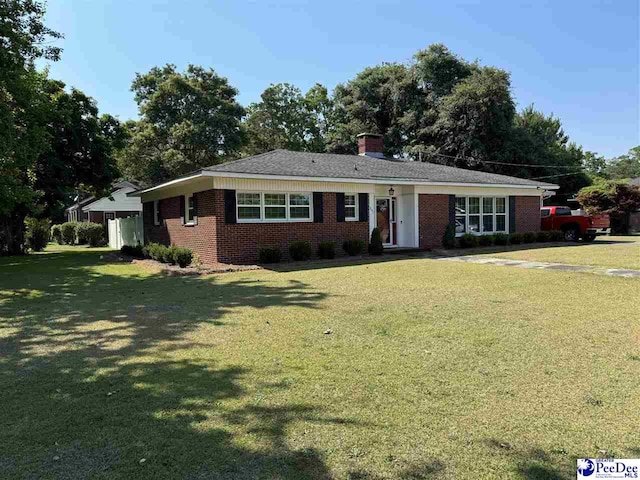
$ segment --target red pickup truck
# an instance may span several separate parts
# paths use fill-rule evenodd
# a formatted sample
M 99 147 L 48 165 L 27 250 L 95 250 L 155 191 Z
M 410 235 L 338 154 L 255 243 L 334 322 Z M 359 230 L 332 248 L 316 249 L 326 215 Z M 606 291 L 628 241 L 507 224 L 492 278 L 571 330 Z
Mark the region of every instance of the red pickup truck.
M 590 216 L 584 215 L 573 215 L 569 206 L 545 206 L 541 208 L 541 230 L 560 230 L 564 232 L 565 240 L 570 241 L 577 241 L 581 239 L 589 242 L 595 240 L 596 236 L 601 235 L 605 235 L 610 233 L 610 220 L 607 214 Z

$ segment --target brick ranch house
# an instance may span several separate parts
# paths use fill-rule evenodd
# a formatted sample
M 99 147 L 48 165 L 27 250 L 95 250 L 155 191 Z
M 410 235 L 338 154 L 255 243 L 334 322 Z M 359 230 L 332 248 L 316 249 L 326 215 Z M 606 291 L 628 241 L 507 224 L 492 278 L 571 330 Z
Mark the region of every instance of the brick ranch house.
M 147 189 L 128 194 L 140 197 L 143 205 L 144 237 L 146 241 L 187 247 L 198 253 L 203 263 L 255 263 L 261 246 L 278 246 L 286 258 L 291 241 L 308 240 L 315 250 L 320 241 L 335 241 L 339 253 L 343 241 L 349 239 L 369 240 L 371 231 L 376 227 L 380 227 L 386 248 L 402 247 L 428 249 L 440 246 L 446 226 L 455 223 L 458 237 L 468 232 L 480 235 L 499 232 L 538 231 L 540 227 L 540 208 L 543 193 L 559 186 L 542 182 L 427 163 L 385 158 L 382 153 L 383 140 L 380 135 L 362 134 L 358 136 L 359 155 L 324 154 L 277 150 L 210 167 Z
M 123 218 L 140 215 L 142 212 L 142 204 L 139 198 L 128 196 L 128 194 L 134 192 L 140 188 L 136 185 L 127 181 L 122 181 L 112 185 L 110 195 L 97 199 L 93 197 L 88 197 L 83 199 L 77 200 L 75 204 L 69 207 L 65 211 L 65 217 L 66 221 L 90 222 L 104 224 L 110 219 Z

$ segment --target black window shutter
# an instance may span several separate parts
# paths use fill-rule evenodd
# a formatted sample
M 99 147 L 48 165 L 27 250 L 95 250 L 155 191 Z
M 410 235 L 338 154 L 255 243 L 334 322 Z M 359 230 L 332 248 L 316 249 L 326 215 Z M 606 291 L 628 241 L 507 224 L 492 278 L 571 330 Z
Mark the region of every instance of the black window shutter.
M 359 221 L 368 221 L 369 214 L 368 195 L 367 193 L 358 193 L 359 217 Z
M 449 213 L 448 211 L 449 224 L 455 226 L 455 213 L 456 215 L 455 206 L 455 195 L 449 195 Z
M 516 222 L 516 197 L 514 196 L 509 196 L 509 230 L 510 234 L 515 232 Z
M 159 224 L 162 224 L 163 220 L 162 211 L 162 200 L 158 200 L 157 203 L 158 216 Z
M 184 224 L 186 223 L 185 214 L 185 197 L 186 196 L 182 195 L 178 198 L 180 198 L 180 215 L 182 224 Z
M 336 193 L 336 216 L 337 222 L 344 222 L 345 220 L 345 194 L 343 193 Z
M 236 190 L 224 190 L 224 208 L 225 222 L 228 224 L 233 224 L 237 223 L 236 212 Z
M 197 194 L 194 193 L 193 196 L 194 217 L 194 223 L 197 224 L 198 222 L 198 209 Z
M 313 219 L 314 223 L 323 223 L 323 192 L 313 192 Z

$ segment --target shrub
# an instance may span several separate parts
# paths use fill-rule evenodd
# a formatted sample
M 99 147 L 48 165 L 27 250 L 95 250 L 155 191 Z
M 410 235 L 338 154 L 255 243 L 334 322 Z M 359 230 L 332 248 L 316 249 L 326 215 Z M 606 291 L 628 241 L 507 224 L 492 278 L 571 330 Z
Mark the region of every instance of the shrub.
M 551 232 L 547 231 L 541 231 L 536 233 L 536 241 L 539 242 L 549 242 L 551 239 Z
M 143 249 L 143 253 L 148 257 L 154 260 L 158 261 L 163 262 L 165 257 L 165 252 L 168 248 L 166 246 L 156 243 L 150 243 Z
M 77 222 L 66 222 L 60 225 L 62 241 L 63 239 L 64 244 L 70 245 L 74 245 L 76 242 L 76 228 Z
M 296 261 L 307 260 L 311 258 L 312 254 L 312 249 L 311 244 L 307 241 L 296 241 L 291 243 L 289 247 L 289 253 L 291 258 Z
M 125 255 L 131 256 L 137 258 L 143 258 L 145 255 L 143 251 L 143 247 L 139 244 L 135 245 L 137 246 L 123 245 L 121 248 L 121 253 Z
M 320 258 L 325 259 L 333 259 L 335 256 L 335 242 L 328 241 L 324 241 L 319 243 L 318 247 L 318 251 L 317 253 Z
M 56 243 L 61 244 L 63 243 L 61 229 L 61 224 L 57 224 L 52 226 L 50 232 L 50 236 L 51 240 L 55 241 Z
M 532 243 L 536 241 L 537 237 L 537 233 L 535 232 L 527 232 L 523 234 L 523 243 Z
M 85 223 L 87 222 L 79 224 L 83 225 L 82 230 L 84 236 L 86 241 L 91 247 L 95 247 L 100 246 L 105 244 L 104 226 L 100 224 L 96 223 Z
M 473 248 L 478 246 L 479 242 L 478 237 L 470 233 L 467 233 L 460 237 L 460 247 L 463 248 Z
M 33 251 L 38 252 L 44 250 L 50 238 L 50 221 L 47 219 L 36 219 L 28 216 L 25 220 L 25 225 L 26 229 L 25 234 L 25 239 L 27 247 Z
M 563 232 L 559 230 L 554 230 L 548 232 L 550 236 L 550 240 L 554 242 L 557 242 L 564 241 L 565 237 Z
M 179 247 L 172 247 L 168 250 L 172 250 L 173 256 L 173 262 L 178 265 L 182 268 L 184 268 L 191 264 L 193 258 L 193 254 L 191 250 L 187 248 Z
M 75 224 L 76 236 L 76 240 L 77 244 L 81 245 L 89 243 L 89 231 L 91 228 L 89 222 L 79 222 Z
M 365 248 L 365 242 L 361 240 L 357 239 L 348 240 L 344 241 L 342 246 L 344 251 L 350 256 L 354 256 L 359 254 L 363 252 Z
M 376 227 L 372 231 L 369 247 L 369 253 L 372 255 L 382 255 L 384 248 L 381 234 L 380 229 Z
M 494 244 L 503 246 L 508 244 L 509 238 L 508 234 L 502 233 L 498 233 L 494 235 Z
M 258 252 L 258 258 L 260 263 L 266 263 L 264 264 L 273 263 L 278 263 L 281 259 L 281 253 L 278 247 L 265 246 L 260 248 Z
M 483 235 L 478 237 L 478 241 L 480 246 L 484 246 L 484 247 L 493 245 L 494 240 L 494 236 L 492 235 Z
M 512 244 L 520 244 L 524 241 L 523 236 L 521 233 L 514 232 L 509 235 L 509 242 Z
M 450 249 L 455 247 L 455 226 L 452 224 L 448 224 L 446 228 L 443 236 L 442 245 L 445 249 Z
M 168 247 L 167 247 L 162 251 L 162 255 L 161 262 L 173 265 L 176 264 L 176 251 L 178 247 L 174 246 L 176 245 L 172 245 Z

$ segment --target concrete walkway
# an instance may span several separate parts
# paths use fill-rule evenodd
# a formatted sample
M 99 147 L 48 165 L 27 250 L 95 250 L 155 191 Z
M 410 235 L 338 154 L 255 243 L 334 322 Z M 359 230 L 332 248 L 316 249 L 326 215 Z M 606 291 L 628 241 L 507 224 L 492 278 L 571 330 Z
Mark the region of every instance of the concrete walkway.
M 467 256 L 444 256 L 432 257 L 437 260 L 503 266 L 507 266 L 520 268 L 578 272 L 590 273 L 609 276 L 631 278 L 640 278 L 640 270 L 620 269 L 612 269 L 601 267 L 552 263 L 517 260 L 504 259 L 493 257 L 484 257 L 469 255 Z

